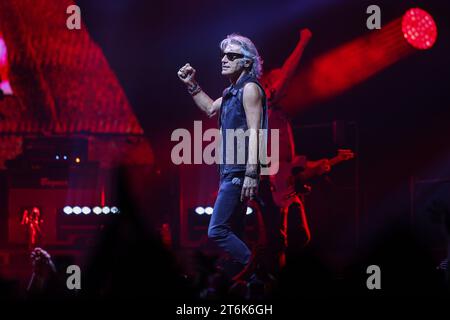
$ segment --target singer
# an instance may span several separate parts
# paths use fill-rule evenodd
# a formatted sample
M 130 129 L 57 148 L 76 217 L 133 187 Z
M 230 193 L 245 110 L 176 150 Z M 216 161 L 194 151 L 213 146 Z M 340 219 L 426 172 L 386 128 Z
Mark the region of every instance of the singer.
M 261 128 L 267 130 L 267 106 L 265 93 L 258 80 L 262 74 L 262 60 L 255 46 L 251 40 L 238 34 L 231 34 L 220 43 L 221 55 L 222 73 L 230 82 L 230 86 L 224 90 L 222 97 L 212 100 L 201 88 L 194 78 L 196 70 L 188 64 L 184 65 L 178 72 L 178 76 L 187 88 L 197 106 L 209 116 L 218 115 L 220 128 L 222 133 L 222 160 L 219 166 L 220 176 L 220 186 L 208 230 L 208 237 L 214 241 L 232 257 L 232 263 L 228 270 L 230 275 L 235 274 L 243 270 L 250 261 L 251 253 L 247 245 L 243 242 L 242 237 L 245 225 L 244 221 L 247 207 L 247 200 L 256 197 L 260 178 L 260 162 L 258 158 L 258 150 L 265 142 L 258 133 Z M 245 137 L 245 146 L 240 148 L 235 142 L 227 143 L 227 138 L 231 138 L 225 132 L 230 129 L 235 131 L 250 132 L 249 137 Z M 245 159 L 244 163 L 237 162 L 243 155 Z

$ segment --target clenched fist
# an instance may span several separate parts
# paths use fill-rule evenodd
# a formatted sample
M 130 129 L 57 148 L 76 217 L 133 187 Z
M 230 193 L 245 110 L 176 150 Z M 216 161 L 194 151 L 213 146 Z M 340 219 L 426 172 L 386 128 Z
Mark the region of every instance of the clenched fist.
M 187 85 L 194 83 L 195 83 L 194 77 L 195 77 L 196 70 L 188 63 L 187 63 L 181 68 L 180 68 L 177 74 L 181 81 Z

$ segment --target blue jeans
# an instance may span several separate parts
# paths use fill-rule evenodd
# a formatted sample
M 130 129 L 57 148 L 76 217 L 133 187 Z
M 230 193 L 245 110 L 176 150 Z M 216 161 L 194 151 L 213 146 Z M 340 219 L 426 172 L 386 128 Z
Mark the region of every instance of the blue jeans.
M 241 203 L 240 197 L 244 179 L 244 172 L 233 172 L 221 175 L 219 192 L 215 203 L 213 212 L 208 229 L 208 237 L 213 240 L 223 249 L 230 254 L 232 258 L 243 265 L 248 264 L 251 254 L 250 250 L 241 239 L 245 226 L 245 219 L 247 206 L 245 201 Z

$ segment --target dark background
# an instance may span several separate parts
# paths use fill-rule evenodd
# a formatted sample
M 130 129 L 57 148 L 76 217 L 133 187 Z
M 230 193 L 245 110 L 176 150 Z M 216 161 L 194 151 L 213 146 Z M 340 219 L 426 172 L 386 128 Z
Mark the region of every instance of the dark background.
M 197 80 L 212 97 L 218 97 L 227 83 L 220 75 L 219 42 L 232 32 L 238 32 L 249 37 L 254 41 L 265 61 L 265 70 L 280 66 L 297 42 L 300 28 L 308 27 L 313 31 L 313 37 L 300 63 L 305 65 L 315 57 L 368 32 L 366 25 L 366 9 L 373 1 L 338 0 L 276 1 L 199 1 L 79 0 L 78 4 L 82 11 L 82 17 L 95 41 L 100 45 L 124 88 L 134 110 L 154 148 L 157 165 L 166 173 L 176 169 L 170 163 L 170 132 L 179 127 L 191 128 L 194 120 L 205 119 L 194 105 L 176 75 L 178 68 L 188 61 L 197 69 Z M 371 236 L 382 238 L 389 233 L 391 223 L 399 221 L 409 223 L 414 216 L 410 179 L 439 178 L 450 178 L 449 124 L 450 114 L 450 60 L 448 15 L 450 3 L 441 0 L 423 1 L 385 1 L 375 2 L 381 8 L 382 26 L 401 15 L 410 7 L 420 7 L 433 15 L 438 27 L 438 40 L 431 50 L 417 52 L 389 67 L 343 94 L 328 101 L 317 104 L 293 118 L 295 126 L 319 123 L 327 123 L 336 120 L 354 122 L 357 127 L 359 142 L 358 156 L 360 185 L 357 195 L 361 212 L 359 218 L 361 241 L 370 241 Z M 442 184 L 430 183 L 424 204 L 436 198 L 448 200 L 449 196 Z M 323 156 L 320 151 L 310 149 L 311 156 Z

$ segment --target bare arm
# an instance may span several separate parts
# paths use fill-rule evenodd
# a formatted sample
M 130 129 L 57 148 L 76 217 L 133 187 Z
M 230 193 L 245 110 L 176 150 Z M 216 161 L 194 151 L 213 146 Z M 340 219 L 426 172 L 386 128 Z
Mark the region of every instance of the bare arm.
M 300 32 L 300 39 L 297 44 L 294 50 L 286 60 L 283 65 L 281 69 L 281 73 L 279 78 L 275 83 L 275 97 L 272 99 L 275 101 L 282 96 L 282 95 L 294 73 L 297 68 L 305 48 L 309 41 L 312 35 L 309 29 L 302 29 Z
M 220 98 L 213 100 L 202 90 L 194 78 L 196 71 L 188 62 L 177 72 L 178 76 L 181 81 L 186 85 L 188 90 L 191 94 L 196 105 L 210 117 L 214 116 L 220 108 L 222 102 L 222 98 Z
M 215 100 L 213 100 L 202 90 L 197 94 L 193 96 L 193 99 L 197 106 L 203 111 L 208 115 L 206 116 L 212 117 L 216 114 L 220 107 L 222 102 L 222 97 L 219 98 Z
M 246 197 L 250 198 L 256 195 L 258 186 L 258 178 L 256 177 L 258 173 L 258 130 L 260 127 L 262 112 L 262 100 L 263 94 L 258 86 L 254 83 L 249 83 L 245 85 L 243 93 L 243 104 L 246 116 L 248 129 L 250 130 L 248 157 L 248 162 L 243 186 L 241 194 L 241 201 Z
M 256 165 L 258 164 L 258 129 L 260 129 L 261 118 L 262 110 L 262 94 L 259 87 L 254 83 L 249 83 L 244 87 L 243 98 L 243 103 L 247 121 L 247 125 L 251 133 L 249 138 L 248 163 Z

